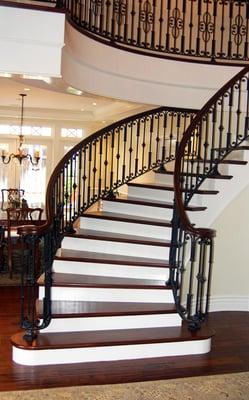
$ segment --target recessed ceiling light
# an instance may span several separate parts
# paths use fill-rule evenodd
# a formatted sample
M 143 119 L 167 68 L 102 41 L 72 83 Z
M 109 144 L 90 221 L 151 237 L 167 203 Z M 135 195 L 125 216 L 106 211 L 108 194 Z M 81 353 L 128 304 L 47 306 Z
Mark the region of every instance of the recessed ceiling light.
M 11 78 L 12 76 L 12 74 L 11 73 L 3 72 L 1 74 L 0 72 L 0 77 Z
M 70 86 L 66 89 L 68 93 L 76 95 L 81 95 L 82 93 L 82 91 L 77 89 L 73 87 L 70 87 Z
M 24 88 L 24 91 L 30 91 L 30 88 Z
M 101 122 L 104 124 L 107 122 L 104 120 Z
M 95 106 L 98 104 L 95 102 L 93 102 L 92 105 Z
M 86 110 L 83 108 L 81 108 L 80 111 L 82 111 L 82 112 Z
M 27 75 L 26 74 L 22 75 L 23 80 L 24 79 L 35 80 L 40 80 L 45 82 L 49 84 L 51 84 L 51 79 L 50 77 L 46 77 L 38 75 Z

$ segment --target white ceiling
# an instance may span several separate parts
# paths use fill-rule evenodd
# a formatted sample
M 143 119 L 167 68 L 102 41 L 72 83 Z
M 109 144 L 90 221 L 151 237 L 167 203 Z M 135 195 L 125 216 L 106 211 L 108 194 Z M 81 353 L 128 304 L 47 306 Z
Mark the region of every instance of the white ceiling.
M 20 93 L 27 93 L 24 103 L 24 117 L 32 118 L 61 120 L 78 121 L 98 121 L 109 123 L 144 110 L 154 108 L 151 106 L 98 96 L 92 95 L 88 93 L 82 93 L 79 95 L 68 93 L 75 92 L 74 88 L 69 88 L 63 80 L 59 78 L 51 78 L 49 83 L 41 79 L 25 78 L 21 75 L 13 75 L 10 77 L 0 77 L 0 116 L 3 118 L 17 118 L 20 116 L 21 100 Z

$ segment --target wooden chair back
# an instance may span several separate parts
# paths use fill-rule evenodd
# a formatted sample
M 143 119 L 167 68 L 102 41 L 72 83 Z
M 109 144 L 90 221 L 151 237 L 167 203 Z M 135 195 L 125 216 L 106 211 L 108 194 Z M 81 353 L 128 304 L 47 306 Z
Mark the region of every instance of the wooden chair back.
M 23 198 L 25 191 L 26 190 L 15 188 L 9 188 L 7 189 L 1 189 L 1 208 L 2 210 L 6 210 L 8 208 L 12 208 L 16 203 L 16 206 L 20 205 L 22 196 Z
M 13 270 L 13 251 L 21 248 L 23 244 L 20 239 L 16 233 L 16 228 L 23 225 L 36 225 L 40 223 L 42 217 L 43 209 L 41 208 L 31 208 L 27 207 L 25 208 L 7 208 L 6 213 L 7 211 L 7 236 L 6 240 L 7 244 L 8 262 L 8 268 L 10 276 L 12 278 Z

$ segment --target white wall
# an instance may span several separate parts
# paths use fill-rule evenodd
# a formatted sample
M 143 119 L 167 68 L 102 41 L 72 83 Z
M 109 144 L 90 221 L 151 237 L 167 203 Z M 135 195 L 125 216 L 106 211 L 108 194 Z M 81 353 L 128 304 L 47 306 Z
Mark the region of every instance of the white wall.
M 240 310 L 249 311 L 249 214 L 248 210 L 249 204 L 249 184 L 221 213 L 215 221 L 212 226 L 217 232 L 217 236 L 215 240 L 215 260 L 212 283 L 212 289 L 211 310 Z
M 0 9 L 0 71 L 7 72 L 51 76 L 60 76 L 61 62 L 61 49 L 64 43 L 64 31 L 65 15 L 61 13 L 25 9 L 1 6 Z

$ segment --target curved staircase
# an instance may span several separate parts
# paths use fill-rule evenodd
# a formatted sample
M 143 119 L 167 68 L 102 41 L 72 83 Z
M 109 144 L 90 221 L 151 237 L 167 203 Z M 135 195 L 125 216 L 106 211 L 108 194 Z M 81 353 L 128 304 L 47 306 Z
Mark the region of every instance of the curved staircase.
M 164 183 L 169 176 L 172 181 L 172 175 L 149 172 L 154 182 L 139 183 L 139 179 L 128 184 L 127 193 L 110 199 L 103 199 L 95 209 L 88 209 L 76 223 L 76 232 L 66 234 L 58 251 L 53 264 L 52 311 L 52 320 L 50 324 L 28 348 L 20 333 L 11 339 L 14 345 L 13 360 L 26 365 L 35 365 L 114 360 L 172 356 L 191 354 L 201 354 L 210 351 L 212 332 L 205 328 L 197 332 L 190 332 L 177 313 L 171 286 L 166 284 L 169 279 L 169 256 L 174 192 L 171 185 Z M 39 278 L 39 298 L 37 307 L 41 313 L 44 294 L 44 275 Z M 202 206 L 188 206 L 189 212 L 198 213 L 206 209 Z M 207 191 L 213 196 L 217 191 Z
M 52 321 L 29 346 L 20 333 L 12 337 L 14 361 L 26 365 L 35 365 L 69 363 L 103 361 L 184 355 L 202 354 L 210 351 L 213 332 L 204 327 L 199 331 L 190 331 L 177 312 L 171 288 L 167 283 L 169 279 L 169 252 L 172 227 L 171 223 L 174 197 L 173 185 L 172 162 L 167 170 L 149 172 L 146 180 L 144 176 L 131 182 L 114 198 L 104 199 L 86 211 L 75 223 L 75 232 L 66 234 L 53 262 Z M 227 168 L 224 175 L 215 175 L 210 178 L 211 188 L 199 189 L 194 197 L 193 202 L 187 209 L 191 216 L 196 214 L 199 221 L 208 210 L 204 204 L 209 196 L 220 202 L 223 192 L 216 189 L 220 182 L 233 179 Z M 222 163 L 228 167 L 236 165 L 241 168 L 248 163 L 243 158 L 248 157 L 249 147 L 243 146 Z M 36 304 L 37 314 L 42 318 L 44 291 L 44 274 L 39 279 L 39 299 Z
M 57 166 L 49 182 L 46 201 L 47 221 L 42 227 L 27 226 L 17 229 L 23 241 L 29 241 L 32 247 L 27 268 L 23 270 L 21 325 L 26 334 L 18 333 L 11 338 L 13 349 L 13 361 L 25 365 L 64 364 L 202 354 L 210 352 L 213 331 L 204 327 L 209 308 L 215 231 L 209 228 L 215 203 L 228 201 L 228 183 L 234 180 L 230 168 L 243 168 L 248 160 L 246 144 L 249 136 L 249 70 L 248 65 L 219 90 L 200 111 L 163 107 L 133 116 L 103 129 L 85 139 L 66 154 Z M 227 55 L 200 51 L 198 44 L 196 54 L 207 59 L 238 63 L 248 61 L 246 41 L 243 56 L 237 45 L 237 53 L 231 57 L 231 43 Z M 64 3 L 72 25 L 84 25 L 81 2 Z M 37 271 L 36 255 L 41 239 L 44 244 L 44 271 Z M 93 2 L 97 9 L 90 7 L 88 16 L 97 11 L 95 22 L 102 21 L 98 11 L 103 2 Z M 142 20 L 141 10 L 132 9 L 130 15 L 134 23 L 134 14 L 139 15 L 139 27 Z M 118 14 L 113 7 L 113 40 L 123 39 L 116 36 L 114 16 Z M 247 3 L 236 4 L 240 13 L 248 11 Z M 101 24 L 93 34 L 98 36 L 103 33 Z M 95 26 L 91 20 L 85 29 L 91 31 Z M 222 22 L 220 38 L 223 44 L 223 26 Z M 108 26 L 110 5 L 107 1 Z M 204 220 L 204 228 L 199 228 Z

